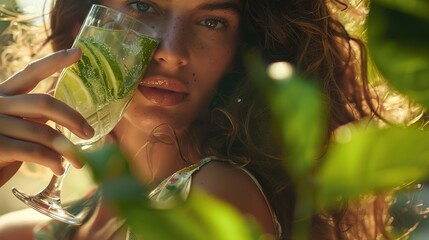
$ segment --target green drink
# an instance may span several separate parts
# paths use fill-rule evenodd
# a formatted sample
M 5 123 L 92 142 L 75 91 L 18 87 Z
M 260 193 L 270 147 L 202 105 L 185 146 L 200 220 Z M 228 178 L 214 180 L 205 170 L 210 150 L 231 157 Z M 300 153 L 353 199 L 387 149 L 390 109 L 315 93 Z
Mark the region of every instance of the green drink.
M 54 95 L 58 99 L 64 102 L 79 112 L 90 124 L 95 130 L 95 135 L 89 140 L 81 139 L 62 126 L 56 126 L 60 131 L 75 144 L 84 149 L 96 142 L 111 131 L 123 115 L 143 74 L 155 51 L 159 42 L 156 38 L 156 33 L 149 27 L 143 23 L 121 12 L 99 5 L 93 5 L 74 43 L 73 47 L 79 47 L 82 51 L 81 59 L 76 63 L 63 70 L 58 80 Z M 34 196 L 28 195 L 13 187 L 12 192 L 22 201 L 34 209 L 55 219 L 71 224 L 78 225 L 82 223 L 80 218 L 70 213 L 62 207 L 60 196 L 62 184 L 71 164 L 64 160 L 65 173 L 61 176 L 54 176 L 46 188 Z
M 87 27 L 82 32 L 79 40 L 76 42 L 76 46 L 80 48 L 82 52 L 82 57 L 77 63 L 69 67 L 63 72 L 57 85 L 54 96 L 75 109 L 83 115 L 95 130 L 95 134 L 93 138 L 86 140 L 81 139 L 66 129 L 62 128 L 60 129 L 70 140 L 76 144 L 90 144 L 97 141 L 111 131 L 121 117 L 133 95 L 133 93 L 141 78 L 158 44 L 157 40 L 137 33 L 133 31 L 115 30 L 108 30 L 96 27 Z

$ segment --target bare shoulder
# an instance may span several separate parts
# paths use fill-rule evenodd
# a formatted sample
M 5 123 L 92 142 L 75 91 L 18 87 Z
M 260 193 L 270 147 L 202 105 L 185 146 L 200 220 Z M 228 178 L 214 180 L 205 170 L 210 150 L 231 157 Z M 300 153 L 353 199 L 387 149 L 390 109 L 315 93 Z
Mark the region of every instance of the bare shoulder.
M 0 239 L 13 239 L 20 240 L 33 239 L 33 228 L 39 223 L 49 220 L 49 218 L 43 215 L 36 212 L 32 209 L 24 209 L 4 214 L 0 216 Z
M 209 194 L 214 196 L 232 205 L 245 215 L 254 217 L 261 225 L 266 233 L 275 234 L 273 218 L 269 207 L 262 192 L 261 191 L 254 180 L 244 170 L 226 162 L 216 161 L 212 161 L 201 168 L 193 177 L 192 188 L 196 188 L 201 189 Z

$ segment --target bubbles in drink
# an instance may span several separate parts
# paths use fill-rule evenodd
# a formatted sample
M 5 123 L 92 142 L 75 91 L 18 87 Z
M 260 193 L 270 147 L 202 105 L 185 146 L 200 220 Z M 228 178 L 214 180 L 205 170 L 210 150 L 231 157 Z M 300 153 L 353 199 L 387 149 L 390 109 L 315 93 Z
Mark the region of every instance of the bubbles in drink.
M 82 33 L 77 45 L 82 51 L 82 57 L 77 63 L 67 68 L 62 74 L 56 88 L 55 97 L 63 101 L 81 113 L 87 120 L 95 130 L 95 134 L 93 138 L 89 140 L 84 140 L 77 137 L 65 128 L 63 133 L 76 144 L 89 144 L 99 140 L 100 138 L 109 133 L 120 119 L 133 95 L 135 88 L 139 82 L 158 44 L 157 40 L 138 34 L 134 31 L 118 30 L 108 30 L 95 27 L 88 27 Z

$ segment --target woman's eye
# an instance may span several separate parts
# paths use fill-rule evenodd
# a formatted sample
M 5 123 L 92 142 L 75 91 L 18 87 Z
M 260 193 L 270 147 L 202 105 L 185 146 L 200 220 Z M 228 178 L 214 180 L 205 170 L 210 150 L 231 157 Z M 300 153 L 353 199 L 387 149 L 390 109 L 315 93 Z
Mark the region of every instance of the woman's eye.
M 131 8 L 137 11 L 147 13 L 153 12 L 155 11 L 153 7 L 148 3 L 139 1 L 131 3 L 130 4 Z
M 226 27 L 227 24 L 226 23 L 224 20 L 213 18 L 209 19 L 205 19 L 200 22 L 199 23 L 199 24 L 207 27 L 207 28 L 214 29 L 218 29 Z

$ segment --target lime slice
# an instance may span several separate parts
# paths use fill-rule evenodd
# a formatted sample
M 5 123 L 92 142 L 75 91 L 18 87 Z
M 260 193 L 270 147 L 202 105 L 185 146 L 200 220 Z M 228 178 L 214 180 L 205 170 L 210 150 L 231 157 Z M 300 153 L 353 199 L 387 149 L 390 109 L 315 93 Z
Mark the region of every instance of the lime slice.
M 74 71 L 72 68 L 68 68 L 64 73 L 63 77 L 61 79 L 58 83 L 55 90 L 54 97 L 58 99 L 75 108 L 77 108 L 80 106 L 86 106 L 86 107 L 94 105 L 94 100 L 93 96 L 89 90 L 88 87 L 82 80 Z
M 123 80 L 122 73 L 119 66 L 118 62 L 111 52 L 110 52 L 108 47 L 104 44 L 91 38 L 89 38 L 83 41 L 83 45 L 87 47 L 96 59 L 97 65 L 96 65 L 104 78 L 104 81 L 107 91 L 111 96 L 105 96 L 109 99 L 119 99 L 123 94 Z
M 139 82 L 140 78 L 144 75 L 146 69 L 159 43 L 159 41 L 153 38 L 142 35 L 138 35 L 139 43 L 138 48 L 141 50 L 134 56 L 135 60 L 132 66 L 127 69 L 124 79 L 125 83 L 125 92 L 127 92 L 134 88 Z
M 77 72 L 80 78 L 85 82 L 87 86 L 89 86 L 94 94 L 96 101 L 101 104 L 106 102 L 108 97 L 107 96 L 107 90 L 109 87 L 105 80 L 106 78 L 104 70 L 100 66 L 100 62 L 99 60 L 93 51 L 92 47 L 84 41 L 79 41 L 77 45 L 82 51 L 82 56 L 76 65 L 77 67 Z
M 142 36 L 140 45 L 143 50 L 142 55 L 142 60 L 144 68 L 144 70 L 149 63 L 152 58 L 152 56 L 154 53 L 157 47 L 158 47 L 159 41 L 153 38 L 148 37 L 146 36 Z

